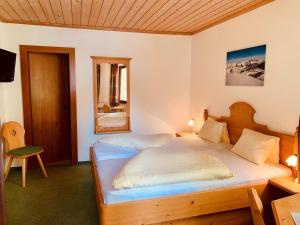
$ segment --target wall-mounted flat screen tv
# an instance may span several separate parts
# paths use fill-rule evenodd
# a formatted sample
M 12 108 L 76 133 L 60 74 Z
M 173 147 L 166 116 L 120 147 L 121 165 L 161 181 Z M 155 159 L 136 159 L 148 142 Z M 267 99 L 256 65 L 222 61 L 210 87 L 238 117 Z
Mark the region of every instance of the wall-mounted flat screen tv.
M 16 54 L 12 52 L 8 51 L 5 50 L 0 48 L 0 82 L 12 82 L 14 79 L 15 68 L 16 58 Z

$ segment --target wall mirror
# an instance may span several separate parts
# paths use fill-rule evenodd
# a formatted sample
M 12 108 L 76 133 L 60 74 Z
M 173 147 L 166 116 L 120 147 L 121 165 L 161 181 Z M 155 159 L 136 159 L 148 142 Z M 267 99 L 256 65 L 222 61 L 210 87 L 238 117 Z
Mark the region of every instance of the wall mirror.
M 130 131 L 130 62 L 131 58 L 124 58 L 102 57 L 92 56 L 93 63 L 94 101 L 94 120 L 95 132 L 96 134 L 105 133 L 109 133 L 126 132 Z

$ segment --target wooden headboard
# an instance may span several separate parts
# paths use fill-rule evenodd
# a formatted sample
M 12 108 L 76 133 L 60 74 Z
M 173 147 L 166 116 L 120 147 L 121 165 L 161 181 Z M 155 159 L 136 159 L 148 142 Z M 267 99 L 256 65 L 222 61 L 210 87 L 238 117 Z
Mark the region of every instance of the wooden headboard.
M 244 128 L 246 128 L 260 132 L 269 135 L 276 136 L 280 138 L 280 163 L 286 165 L 286 159 L 291 155 L 297 153 L 298 138 L 295 131 L 295 135 L 286 134 L 270 130 L 266 125 L 259 124 L 255 122 L 254 118 L 255 110 L 252 106 L 247 103 L 243 102 L 236 102 L 229 107 L 230 111 L 230 117 L 217 117 L 209 115 L 208 110 L 205 108 L 203 116 L 205 121 L 209 117 L 213 118 L 220 122 L 226 122 L 228 127 L 229 136 L 230 138 L 231 144 L 235 144 L 240 137 Z

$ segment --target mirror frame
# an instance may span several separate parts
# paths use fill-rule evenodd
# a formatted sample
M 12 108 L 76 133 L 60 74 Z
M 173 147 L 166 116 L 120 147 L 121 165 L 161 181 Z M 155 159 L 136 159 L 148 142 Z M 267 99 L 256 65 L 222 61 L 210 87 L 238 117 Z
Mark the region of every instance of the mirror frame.
M 110 57 L 98 56 L 91 56 L 93 63 L 93 86 L 94 108 L 94 133 L 97 134 L 114 133 L 131 132 L 130 117 L 130 64 L 131 58 Z M 101 64 L 102 63 L 107 63 L 114 64 L 112 63 L 120 64 L 124 64 L 127 68 L 127 104 L 126 111 L 128 116 L 127 117 L 127 124 L 126 128 L 110 128 L 102 129 L 97 126 L 97 115 L 98 111 L 97 104 L 98 91 L 97 84 L 97 64 Z

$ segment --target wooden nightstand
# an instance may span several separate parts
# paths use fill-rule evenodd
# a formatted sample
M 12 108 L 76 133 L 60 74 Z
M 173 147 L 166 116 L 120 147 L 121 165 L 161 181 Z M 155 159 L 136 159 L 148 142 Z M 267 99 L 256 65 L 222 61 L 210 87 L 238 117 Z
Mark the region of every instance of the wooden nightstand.
M 300 184 L 294 183 L 292 177 L 282 177 L 280 178 L 271 178 L 269 181 L 270 184 L 287 192 L 291 194 L 293 194 L 300 193 Z
M 176 137 L 183 137 L 196 135 L 192 133 L 194 132 L 177 132 L 179 133 L 175 133 Z

